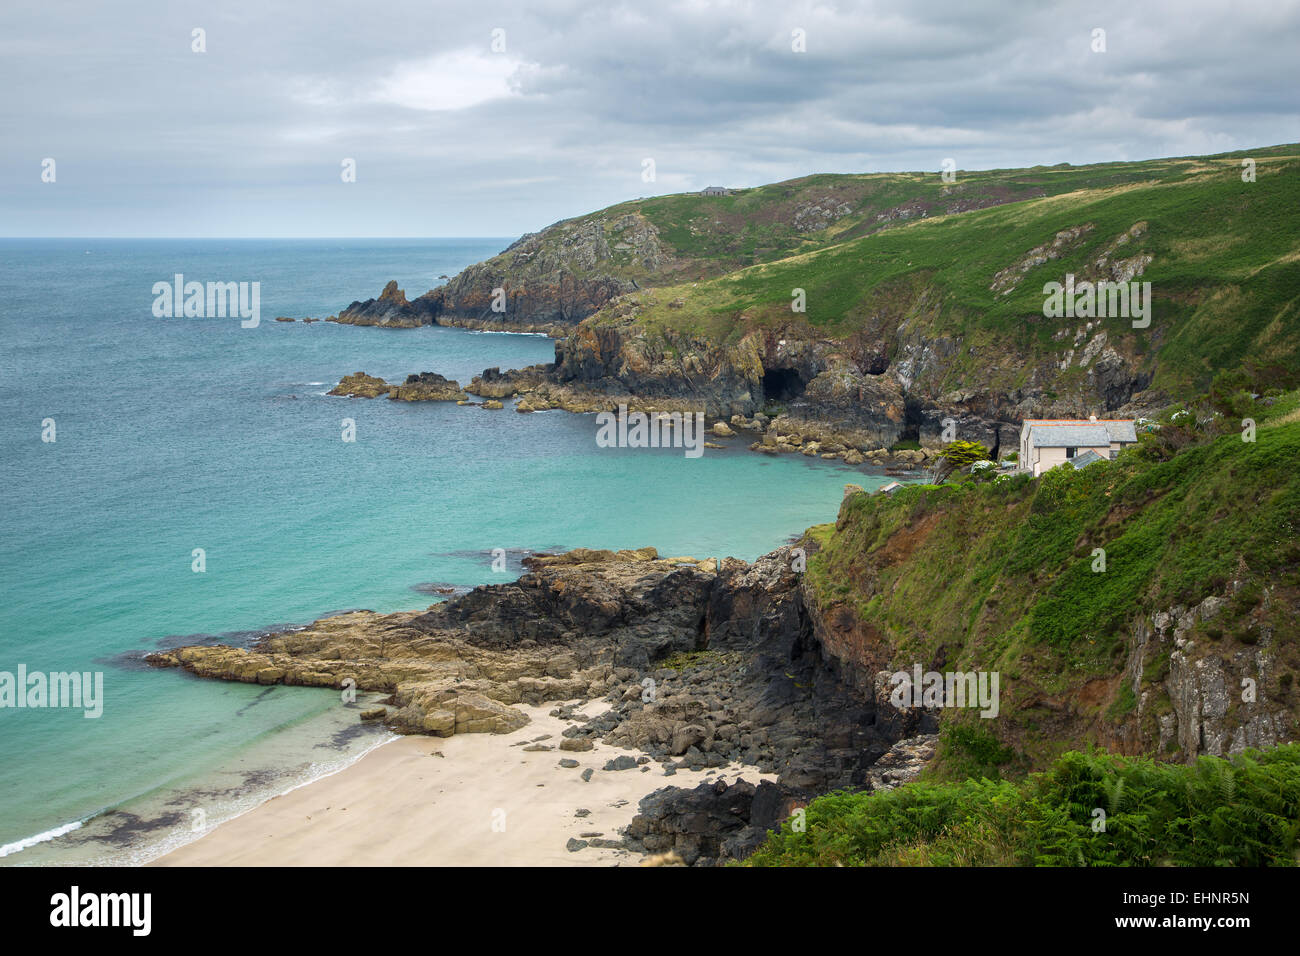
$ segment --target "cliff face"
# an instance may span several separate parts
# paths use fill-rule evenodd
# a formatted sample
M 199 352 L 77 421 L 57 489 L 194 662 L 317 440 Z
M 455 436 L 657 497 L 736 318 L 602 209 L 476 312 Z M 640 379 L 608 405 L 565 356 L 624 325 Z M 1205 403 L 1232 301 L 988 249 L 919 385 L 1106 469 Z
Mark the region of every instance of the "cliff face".
M 1170 423 L 1115 462 L 960 487 L 908 487 L 891 496 L 857 494 L 846 498 L 834 530 L 824 529 L 824 548 L 810 559 L 806 593 L 811 628 L 825 654 L 839 664 L 842 679 L 862 697 L 880 693 L 890 674 L 920 665 L 922 671 L 1000 673 L 1002 706 L 991 720 L 949 708 L 935 710 L 942 724 L 962 723 L 1021 766 L 1040 767 L 1062 750 L 1093 744 L 1113 751 L 1187 762 L 1203 754 L 1221 756 L 1291 740 L 1300 728 L 1300 700 L 1293 688 L 1300 662 L 1300 582 L 1294 533 L 1300 521 L 1300 497 L 1293 457 L 1300 449 L 1300 427 L 1282 415 L 1278 425 L 1262 424 L 1257 441 L 1243 441 L 1234 424 L 1210 417 L 1190 431 Z M 1274 412 L 1268 404 L 1245 410 L 1263 422 Z M 1295 404 L 1296 395 L 1266 401 Z
M 615 296 L 637 289 L 636 276 L 655 277 L 674 265 L 670 253 L 660 242 L 657 231 L 643 216 L 631 213 L 615 217 L 599 217 L 556 224 L 538 233 L 525 235 L 493 259 L 464 269 L 443 288 L 441 320 L 445 325 L 497 321 L 505 327 L 517 326 L 534 328 L 573 325 L 600 309 Z M 499 300 L 504 308 L 492 311 L 497 288 L 504 291 Z
M 1300 236 L 1296 221 L 1272 213 L 1293 204 L 1300 159 L 1294 146 L 1256 150 L 1260 172 L 1256 183 L 1241 183 L 1238 157 L 960 174 L 956 184 L 925 174 L 808 178 L 719 197 L 666 196 L 632 202 L 545 228 L 411 302 L 392 283 L 378 299 L 352 303 L 336 321 L 397 327 L 431 323 L 548 332 L 557 338 L 557 362 L 517 379 L 532 408 L 604 409 L 619 404 L 701 411 L 721 420 L 763 413 L 789 432 L 865 452 L 905 442 L 937 447 L 951 418 L 958 438 L 1009 448 L 1023 418 L 1145 414 L 1204 389 L 1215 371 L 1247 363 L 1300 363 L 1300 340 L 1289 317 L 1300 272 L 1293 253 Z M 1046 293 L 1053 282 L 1078 292 L 1052 309 Z M 501 392 L 516 381 L 508 373 L 485 387 Z M 1115 284 L 1106 295 L 1081 291 L 1100 282 Z
M 612 397 L 629 403 L 704 411 L 710 418 L 725 419 L 765 412 L 782 428 L 824 441 L 838 441 L 866 452 L 910 439 L 932 449 L 944 444 L 945 419 L 953 419 L 958 437 L 983 442 L 993 451 L 1014 449 L 1022 420 L 1029 417 L 1069 417 L 1080 408 L 1111 413 L 1126 407 L 1151 379 L 1132 358 L 1105 346 L 1106 331 L 1082 326 L 1074 340 L 1091 344 L 1073 367 L 1087 372 L 1068 384 L 1058 379 L 1058 363 L 1011 349 L 988 348 L 981 353 L 992 363 L 1017 368 L 1036 384 L 1005 391 L 976 384 L 951 390 L 947 384 L 961 378 L 958 362 L 967 351 L 961 338 L 927 336 L 915 323 L 881 324 L 841 341 L 800 322 L 752 329 L 722 345 L 702 334 L 638 322 L 639 306 L 657 294 L 640 292 L 613 303 L 599 319 L 585 322 L 556 343 L 557 361 L 545 379 L 582 395 Z
M 461 271 L 447 283 L 409 302 L 394 281 L 389 283 L 377 299 L 353 302 L 333 320 L 345 324 L 403 328 L 432 324 L 511 331 L 561 332 L 596 312 L 615 297 L 638 288 L 637 277 L 651 281 L 677 265 L 652 224 L 636 213 L 607 218 L 600 216 L 558 223 L 540 232 L 525 235 L 495 257 Z

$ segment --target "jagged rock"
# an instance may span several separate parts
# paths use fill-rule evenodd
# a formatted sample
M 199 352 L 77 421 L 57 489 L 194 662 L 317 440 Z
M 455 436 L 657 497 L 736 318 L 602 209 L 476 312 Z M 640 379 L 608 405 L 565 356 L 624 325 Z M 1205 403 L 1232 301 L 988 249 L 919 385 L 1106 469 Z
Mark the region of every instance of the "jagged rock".
M 641 799 L 638 813 L 624 831 L 627 847 L 647 853 L 675 853 L 687 865 L 710 865 L 746 857 L 763 842 L 769 830 L 778 826 L 808 800 L 808 795 L 764 781 L 757 786 L 741 779 L 729 785 L 722 781 L 701 784 L 692 790 L 665 787 Z
M 868 773 L 868 780 L 873 790 L 884 790 L 893 789 L 916 778 L 935 756 L 938 734 L 925 734 L 899 741 L 877 760 Z
M 359 371 L 351 375 L 346 376 L 327 394 L 337 396 L 373 398 L 388 394 L 391 386 L 381 378 L 370 376 L 363 372 Z
M 404 401 L 459 401 L 465 399 L 465 394 L 456 381 L 448 379 L 438 373 L 424 372 L 422 373 L 409 375 L 401 386 L 394 386 L 389 395 L 390 399 Z

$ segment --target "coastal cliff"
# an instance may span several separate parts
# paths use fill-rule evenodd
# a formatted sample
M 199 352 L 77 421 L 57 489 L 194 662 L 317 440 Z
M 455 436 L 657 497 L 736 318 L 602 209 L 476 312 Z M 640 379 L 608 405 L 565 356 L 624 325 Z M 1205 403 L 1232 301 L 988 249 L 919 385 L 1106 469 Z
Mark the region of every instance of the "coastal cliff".
M 781 432 L 866 453 L 894 448 L 933 450 L 954 437 L 981 442 L 995 453 L 1011 449 L 1024 418 L 1147 415 L 1205 390 L 1216 370 L 1255 365 L 1300 366 L 1300 335 L 1291 313 L 1300 278 L 1300 222 L 1271 214 L 1294 203 L 1300 156 L 1293 146 L 1257 150 L 1258 181 L 1241 182 L 1238 155 L 964 174 L 953 184 L 922 174 L 816 177 L 719 196 L 675 196 L 635 201 L 547 227 L 411 302 L 392 282 L 377 299 L 352 303 L 336 321 L 397 327 L 434 323 L 548 333 L 556 338 L 555 362 L 470 384 L 487 398 L 525 397 L 529 409 L 603 410 L 618 407 L 702 412 L 721 422 L 763 414 Z M 1048 302 L 1051 283 L 1081 291 L 1058 309 Z M 1092 294 L 1098 283 L 1110 283 L 1112 292 Z

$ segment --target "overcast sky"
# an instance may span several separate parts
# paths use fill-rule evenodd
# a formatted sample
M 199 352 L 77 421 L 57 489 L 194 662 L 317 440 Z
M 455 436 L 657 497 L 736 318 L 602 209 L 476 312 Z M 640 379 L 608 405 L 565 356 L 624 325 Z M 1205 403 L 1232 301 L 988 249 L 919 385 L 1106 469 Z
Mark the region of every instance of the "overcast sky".
M 510 2 L 261 0 L 222 2 L 6 2 L 0 14 L 0 235 L 21 236 L 512 236 L 625 199 L 724 185 L 755 185 L 817 172 L 937 170 L 948 156 L 964 169 L 1092 162 L 1217 152 L 1300 140 L 1300 4 L 1291 0 L 1031 3 L 1026 0 L 829 3 L 514 0 Z M 343 160 L 355 160 L 356 182 L 342 182 Z M 54 159 L 55 183 L 41 182 L 45 159 Z M 206 52 L 193 52 L 195 28 L 205 31 Z M 1105 29 L 1105 52 L 1092 51 L 1096 28 Z M 655 181 L 642 181 L 645 159 L 654 159 Z

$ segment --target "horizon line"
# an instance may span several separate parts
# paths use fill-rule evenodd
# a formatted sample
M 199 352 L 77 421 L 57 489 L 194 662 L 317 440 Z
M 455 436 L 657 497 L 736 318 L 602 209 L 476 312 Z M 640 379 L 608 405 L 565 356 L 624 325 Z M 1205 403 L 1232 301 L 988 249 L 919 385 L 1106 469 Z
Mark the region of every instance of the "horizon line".
M 518 238 L 508 234 L 471 236 L 467 235 L 428 236 L 81 236 L 77 235 L 61 236 L 19 236 L 0 235 L 0 241 L 9 240 L 45 240 L 112 241 L 127 240 L 160 241 L 169 240 L 216 241 L 301 240 L 337 241 L 351 241 L 372 239 L 381 240 L 403 240 L 422 241 L 436 239 L 494 240 L 501 239 Z

